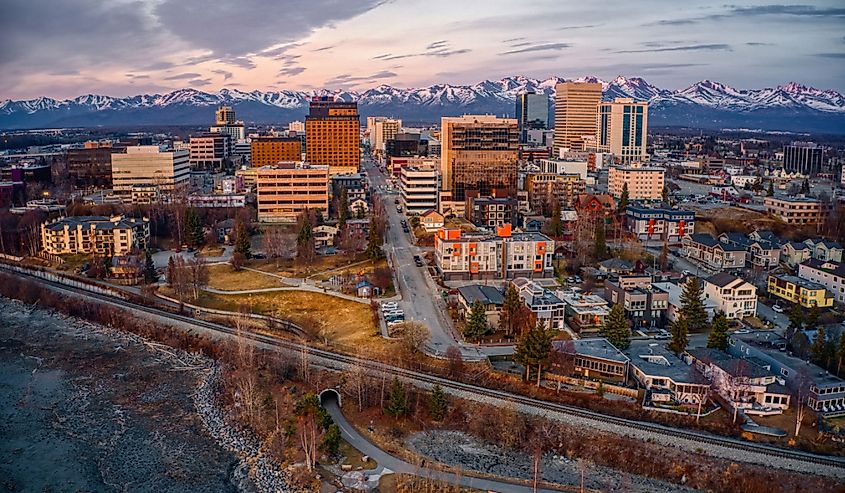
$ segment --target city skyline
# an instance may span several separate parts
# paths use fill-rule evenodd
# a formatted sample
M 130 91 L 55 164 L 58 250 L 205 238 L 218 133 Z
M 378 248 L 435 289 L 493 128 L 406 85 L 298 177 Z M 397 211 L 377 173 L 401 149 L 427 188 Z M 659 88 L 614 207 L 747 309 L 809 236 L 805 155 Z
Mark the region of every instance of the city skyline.
M 845 90 L 845 44 L 845 9 L 834 1 L 781 5 L 752 2 L 725 6 L 687 5 L 683 12 L 666 12 L 661 2 L 611 3 L 599 8 L 564 2 L 542 2 L 528 7 L 497 2 L 429 2 L 423 9 L 407 0 L 343 2 L 286 2 L 286 8 L 272 10 L 259 0 L 217 5 L 167 0 L 148 3 L 96 0 L 72 0 L 55 5 L 44 0 L 16 1 L 5 7 L 2 28 L 0 99 L 22 99 L 43 96 L 63 98 L 93 93 L 123 96 L 189 87 L 211 92 L 222 88 L 270 90 L 364 89 L 384 83 L 397 87 L 419 87 L 437 83 L 466 84 L 518 74 L 534 77 L 594 75 L 608 80 L 620 74 L 644 77 L 654 84 L 679 89 L 706 78 L 741 88 L 773 86 L 793 80 L 823 89 Z

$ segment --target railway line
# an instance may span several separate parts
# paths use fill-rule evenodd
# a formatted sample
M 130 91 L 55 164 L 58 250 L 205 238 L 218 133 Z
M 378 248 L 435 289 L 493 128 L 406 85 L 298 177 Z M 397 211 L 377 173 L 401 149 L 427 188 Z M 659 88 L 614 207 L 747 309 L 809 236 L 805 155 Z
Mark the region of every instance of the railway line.
M 660 443 L 678 446 L 683 442 L 691 442 L 693 451 L 695 443 L 733 451 L 733 455 L 717 454 L 710 455 L 741 461 L 770 465 L 772 459 L 782 459 L 784 468 L 804 472 L 812 472 L 833 477 L 845 477 L 845 457 L 825 456 L 691 430 L 613 416 L 569 405 L 544 401 L 521 395 L 465 383 L 357 357 L 316 348 L 294 341 L 275 338 L 261 334 L 242 333 L 247 337 L 266 349 L 296 354 L 306 351 L 311 361 L 319 366 L 340 370 L 352 365 L 359 365 L 372 374 L 387 374 L 394 375 L 414 385 L 429 388 L 438 383 L 445 391 L 464 399 L 495 403 L 507 402 L 517 405 L 521 411 L 550 417 L 560 421 L 580 420 L 583 424 L 597 429 L 628 436 L 647 434 Z M 236 330 L 227 326 L 172 313 L 119 298 L 74 287 L 10 269 L 0 263 L 0 270 L 44 284 L 58 290 L 176 322 L 220 336 L 236 337 Z

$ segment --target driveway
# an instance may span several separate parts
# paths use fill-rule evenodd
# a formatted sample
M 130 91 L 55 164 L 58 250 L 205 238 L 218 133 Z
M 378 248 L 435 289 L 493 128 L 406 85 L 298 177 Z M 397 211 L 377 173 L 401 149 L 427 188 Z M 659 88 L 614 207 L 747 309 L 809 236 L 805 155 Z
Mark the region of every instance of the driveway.
M 375 460 L 379 464 L 378 468 L 372 471 L 368 471 L 370 475 L 377 475 L 393 473 L 404 473 L 433 479 L 452 484 L 457 484 L 482 491 L 499 492 L 529 493 L 535 491 L 549 493 L 561 490 L 540 489 L 534 490 L 528 486 L 502 481 L 455 474 L 422 467 L 409 463 L 390 454 L 381 449 L 359 433 L 346 419 L 343 415 L 338 404 L 336 394 L 332 392 L 327 392 L 321 396 L 321 402 L 341 431 L 342 438 L 363 454 L 367 455 Z

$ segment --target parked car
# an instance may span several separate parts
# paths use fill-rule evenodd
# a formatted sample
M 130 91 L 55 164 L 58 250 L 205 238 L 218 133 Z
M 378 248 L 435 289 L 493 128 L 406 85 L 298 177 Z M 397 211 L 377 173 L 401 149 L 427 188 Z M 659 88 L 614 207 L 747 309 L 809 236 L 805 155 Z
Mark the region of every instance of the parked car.
M 772 306 L 772 310 L 777 313 L 783 313 L 784 309 L 780 305 L 776 304 Z

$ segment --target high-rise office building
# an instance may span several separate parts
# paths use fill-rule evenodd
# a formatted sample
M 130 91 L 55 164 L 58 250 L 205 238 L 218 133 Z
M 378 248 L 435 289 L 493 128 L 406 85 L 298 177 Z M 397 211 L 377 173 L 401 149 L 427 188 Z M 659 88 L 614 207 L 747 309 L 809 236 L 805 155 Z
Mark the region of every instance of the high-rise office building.
M 112 166 L 112 180 L 114 193 L 118 195 L 132 195 L 133 187 L 155 187 L 157 192 L 165 195 L 184 192 L 188 188 L 190 171 L 189 150 L 161 150 L 159 146 L 135 146 L 126 148 L 126 153 L 115 153 L 111 154 Z
M 259 167 L 276 164 L 280 162 L 295 161 L 299 161 L 302 159 L 301 150 L 301 140 L 297 137 L 258 136 L 251 139 L 251 165 L 254 167 Z
M 115 153 L 121 153 L 125 151 L 125 146 L 119 145 L 114 145 L 110 142 L 99 143 L 95 142 L 86 142 L 84 149 L 68 149 L 67 154 L 67 175 L 71 183 L 75 188 L 84 189 L 88 187 L 99 188 L 110 188 L 112 184 L 111 155 Z
M 222 133 L 230 135 L 230 139 L 233 144 L 245 138 L 244 122 L 236 120 L 235 112 L 231 106 L 220 106 L 215 113 L 215 125 L 210 126 L 209 131 L 213 133 Z
M 602 97 L 602 83 L 566 82 L 556 85 L 555 105 L 554 148 L 554 157 L 559 157 L 561 149 L 580 150 L 585 150 L 587 142 L 596 138 L 597 132 L 597 110 Z
M 385 119 L 377 120 L 374 123 L 370 139 L 371 148 L 375 153 L 383 155 L 386 147 L 386 142 L 395 138 L 400 131 L 402 126 L 402 120 L 386 118 Z
M 313 165 L 330 165 L 329 175 L 358 172 L 360 165 L 360 125 L 357 106 L 356 102 L 335 101 L 332 96 L 314 97 L 310 103 L 309 113 L 306 117 L 306 152 L 307 160 Z
M 794 142 L 790 145 L 784 146 L 784 170 L 791 173 L 798 173 L 808 176 L 818 174 L 821 170 L 823 158 L 823 152 L 822 148 L 811 142 Z
M 600 102 L 597 117 L 597 125 L 598 129 L 596 146 L 599 151 L 611 153 L 619 163 L 625 164 L 642 161 L 648 158 L 646 150 L 647 140 L 648 102 L 636 102 L 630 98 L 617 98 L 612 102 Z
M 192 168 L 199 169 L 218 170 L 222 168 L 225 161 L 230 158 L 233 146 L 230 135 L 225 133 L 209 133 L 190 137 L 189 146 L 189 160 Z
M 527 92 L 517 96 L 515 112 L 520 134 L 520 142 L 525 144 L 528 140 L 528 130 L 533 129 L 547 129 L 549 117 L 548 99 L 545 94 L 538 94 L 534 92 Z
M 441 125 L 441 166 L 442 186 L 440 206 L 442 212 L 463 215 L 467 196 L 507 196 L 515 193 L 517 182 L 519 135 L 517 121 L 488 115 L 466 115 L 462 117 L 443 117 Z
M 257 208 L 259 221 L 266 221 L 295 222 L 299 214 L 306 210 L 327 212 L 329 203 L 329 166 L 313 166 L 303 162 L 285 162 L 256 169 Z

